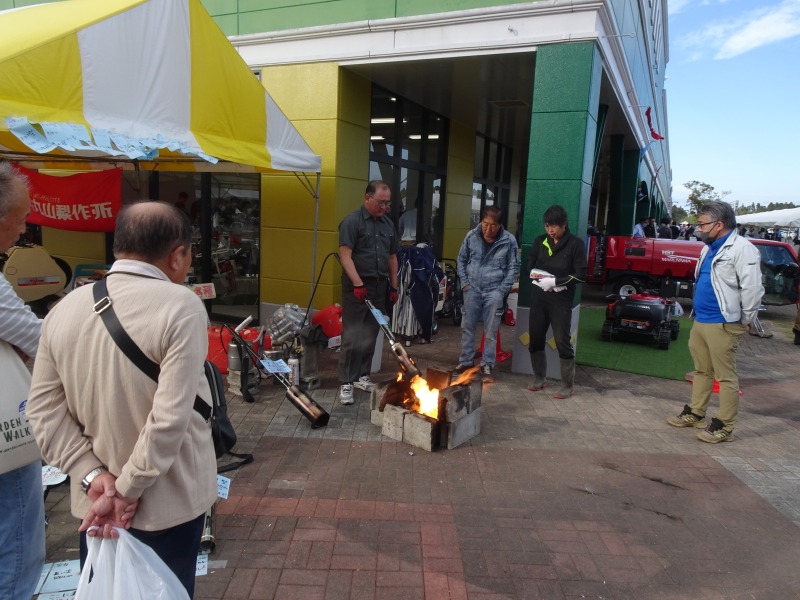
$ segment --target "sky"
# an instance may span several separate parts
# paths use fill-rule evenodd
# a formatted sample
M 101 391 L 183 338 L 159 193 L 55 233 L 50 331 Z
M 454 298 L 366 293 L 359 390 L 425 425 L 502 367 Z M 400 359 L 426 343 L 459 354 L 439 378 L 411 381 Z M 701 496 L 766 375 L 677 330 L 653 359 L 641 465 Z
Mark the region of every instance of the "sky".
M 747 205 L 752 203 L 793 202 L 800 207 L 800 0 L 668 0 L 669 60 L 666 71 L 668 133 L 672 171 L 673 202 L 683 205 L 689 192 L 683 184 L 694 179 L 712 185 L 717 192 L 730 191 L 725 201 Z

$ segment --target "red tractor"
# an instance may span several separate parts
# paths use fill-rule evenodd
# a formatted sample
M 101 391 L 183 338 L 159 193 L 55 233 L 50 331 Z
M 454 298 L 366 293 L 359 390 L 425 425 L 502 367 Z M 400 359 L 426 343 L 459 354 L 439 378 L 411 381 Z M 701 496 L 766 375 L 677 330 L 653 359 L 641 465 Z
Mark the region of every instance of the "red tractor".
M 592 236 L 589 241 L 587 282 L 591 284 L 610 285 L 612 294 L 622 297 L 644 292 L 653 292 L 664 298 L 693 297 L 695 267 L 704 243 L 697 241 L 610 236 Z M 765 292 L 763 303 L 769 305 L 782 305 L 796 303 L 800 294 L 800 264 L 794 247 L 790 244 L 771 240 L 749 239 L 760 251 L 762 260 L 761 267 Z

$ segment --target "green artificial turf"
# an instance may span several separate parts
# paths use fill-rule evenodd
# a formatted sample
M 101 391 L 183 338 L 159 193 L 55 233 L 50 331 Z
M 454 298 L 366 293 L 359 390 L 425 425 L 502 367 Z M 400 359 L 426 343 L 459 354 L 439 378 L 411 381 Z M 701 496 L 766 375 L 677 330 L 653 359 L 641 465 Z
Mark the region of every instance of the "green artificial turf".
M 639 338 L 627 337 L 604 342 L 601 337 L 602 325 L 605 319 L 605 308 L 589 307 L 582 307 L 580 311 L 576 360 L 577 364 L 676 380 L 683 380 L 687 372 L 693 371 L 694 367 L 688 348 L 689 333 L 693 322 L 686 318 L 680 318 L 681 329 L 677 340 L 672 341 L 668 350 L 661 350 L 648 338 Z

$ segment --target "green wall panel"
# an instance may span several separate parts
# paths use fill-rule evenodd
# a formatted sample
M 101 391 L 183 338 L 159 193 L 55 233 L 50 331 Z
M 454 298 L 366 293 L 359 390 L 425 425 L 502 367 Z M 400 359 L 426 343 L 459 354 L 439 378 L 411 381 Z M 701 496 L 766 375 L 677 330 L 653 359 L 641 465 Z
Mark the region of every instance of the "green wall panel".
M 215 17 L 222 15 L 237 13 L 238 8 L 238 4 L 237 0 L 201 0 L 201 2 L 208 12 Z
M 536 65 L 536 80 L 533 97 L 532 112 L 579 111 L 586 111 L 588 106 L 595 119 L 600 87 L 591 85 L 601 67 L 599 60 L 594 60 L 594 44 L 586 43 L 555 44 L 542 46 L 537 50 Z
M 264 1 L 254 0 L 246 1 L 240 0 L 238 34 L 243 35 L 263 32 L 323 25 L 395 17 L 395 0 L 371 0 L 367 2 L 360 0 L 336 0 L 325 2 L 308 3 L 264 9 Z M 227 30 L 225 34 L 232 35 Z
M 418 15 L 488 7 L 520 4 L 523 2 L 515 2 L 508 0 L 401 0 L 397 0 L 397 17 Z
M 579 179 L 583 176 L 588 113 L 584 112 L 541 113 L 534 115 L 531 133 L 529 155 L 532 159 L 529 164 L 528 176 L 532 179 Z

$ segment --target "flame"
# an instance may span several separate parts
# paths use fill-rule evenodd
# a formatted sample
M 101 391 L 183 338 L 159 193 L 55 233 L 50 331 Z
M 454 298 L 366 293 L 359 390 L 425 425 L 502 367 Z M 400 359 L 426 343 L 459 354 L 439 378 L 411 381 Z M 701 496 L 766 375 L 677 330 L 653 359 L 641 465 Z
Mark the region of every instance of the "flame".
M 420 413 L 434 418 L 438 418 L 439 397 L 439 389 L 430 389 L 426 380 L 417 374 L 411 381 L 411 387 L 418 401 L 419 406 L 414 408 Z
M 467 385 L 474 379 L 480 369 L 479 365 L 466 370 L 454 380 L 450 384 L 451 386 L 456 385 Z

